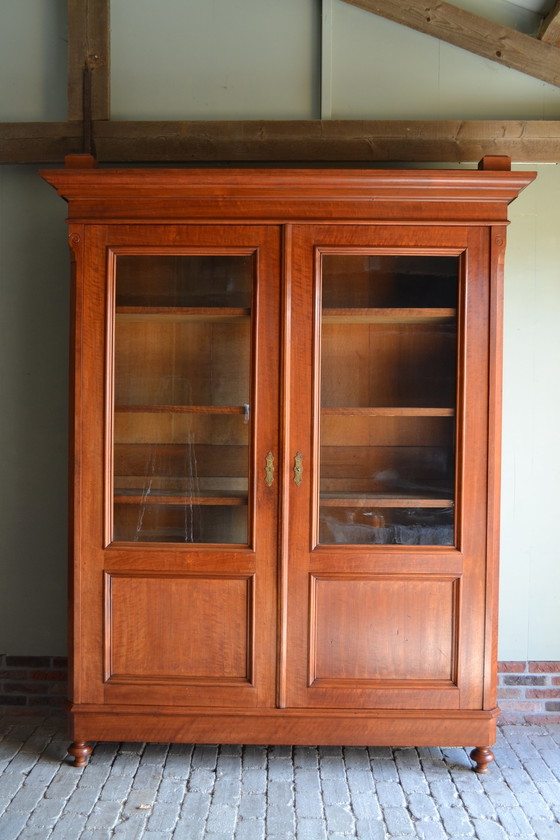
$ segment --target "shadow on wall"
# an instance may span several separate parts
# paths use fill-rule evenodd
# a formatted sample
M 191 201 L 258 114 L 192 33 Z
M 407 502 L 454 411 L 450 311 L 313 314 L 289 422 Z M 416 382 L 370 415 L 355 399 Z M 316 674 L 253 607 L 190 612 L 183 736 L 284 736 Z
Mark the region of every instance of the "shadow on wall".
M 34 167 L 1 167 L 0 172 L 0 265 L 3 306 L 1 376 L 3 396 L 0 429 L 3 486 L 0 520 L 3 544 L 0 562 L 0 572 L 4 583 L 0 597 L 0 650 L 10 654 L 65 654 L 66 613 L 67 495 L 67 413 L 69 289 L 69 262 L 66 239 L 65 205 L 40 179 Z

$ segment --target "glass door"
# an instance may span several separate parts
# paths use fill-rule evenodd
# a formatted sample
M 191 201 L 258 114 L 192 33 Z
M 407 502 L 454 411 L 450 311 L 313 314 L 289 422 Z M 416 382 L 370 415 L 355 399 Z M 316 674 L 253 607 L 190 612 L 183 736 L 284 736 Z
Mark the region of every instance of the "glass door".
M 98 377 L 106 351 L 105 408 L 93 400 L 84 434 L 99 465 L 103 452 L 105 469 L 88 469 L 90 498 L 103 499 L 103 515 L 87 519 L 88 575 L 104 589 L 101 609 L 91 617 L 90 637 L 103 635 L 102 662 L 87 663 L 97 676 L 105 674 L 101 690 L 107 702 L 233 707 L 273 703 L 275 687 L 277 513 L 278 509 L 280 232 L 277 226 L 161 225 L 100 225 L 92 242 L 88 291 L 88 370 Z M 100 526 L 103 530 L 105 548 L 100 551 Z
M 249 537 L 249 449 L 251 441 L 251 350 L 254 255 L 250 253 L 220 254 L 127 255 L 116 254 L 116 280 L 114 358 L 114 508 L 112 540 L 122 542 L 224 543 L 247 544 Z
M 486 245 L 479 230 L 459 227 L 309 225 L 293 234 L 292 316 L 288 358 L 291 401 L 289 455 L 293 474 L 288 491 L 289 546 L 286 552 L 286 655 L 285 704 L 294 707 L 439 709 L 480 704 L 480 687 L 464 678 L 468 671 L 481 666 L 484 641 L 473 610 L 464 606 L 484 596 L 484 578 L 488 409 L 488 285 L 485 277 Z M 306 294 L 300 275 L 314 278 Z
M 455 464 L 457 365 L 457 309 L 460 264 L 458 256 L 368 253 L 356 254 L 322 253 L 321 346 L 319 544 L 414 545 L 453 545 L 454 541 Z

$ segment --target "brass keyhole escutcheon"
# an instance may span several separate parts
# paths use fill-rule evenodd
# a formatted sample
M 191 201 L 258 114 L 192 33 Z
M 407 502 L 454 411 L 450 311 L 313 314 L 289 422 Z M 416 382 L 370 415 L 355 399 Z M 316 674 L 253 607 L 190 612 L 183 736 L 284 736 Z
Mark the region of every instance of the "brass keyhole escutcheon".
M 296 486 L 300 486 L 302 482 L 303 474 L 303 458 L 302 453 L 298 451 L 294 458 L 294 482 Z
M 268 487 L 272 486 L 274 479 L 274 458 L 271 452 L 269 452 L 266 457 L 265 462 L 265 481 Z

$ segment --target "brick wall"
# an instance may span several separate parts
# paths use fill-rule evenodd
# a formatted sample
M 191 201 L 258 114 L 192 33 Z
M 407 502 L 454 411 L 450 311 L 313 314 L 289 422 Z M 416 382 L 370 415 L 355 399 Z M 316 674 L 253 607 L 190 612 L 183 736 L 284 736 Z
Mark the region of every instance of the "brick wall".
M 501 723 L 532 723 L 545 722 L 560 723 L 560 661 L 532 661 L 528 662 L 499 662 L 498 667 L 498 702 L 502 710 Z M 67 660 L 63 657 L 44 657 L 0 655 L 0 706 L 17 707 L 23 712 L 40 709 L 61 710 L 66 700 L 67 676 Z
M 65 657 L 36 656 L 20 656 L 0 655 L 0 707 L 10 707 L 13 712 L 14 707 L 22 711 L 29 710 L 61 710 L 65 704 L 67 689 L 67 661 Z
M 560 661 L 545 661 L 511 662 L 498 662 L 498 701 L 502 712 L 501 723 L 536 723 L 541 722 L 560 723 Z

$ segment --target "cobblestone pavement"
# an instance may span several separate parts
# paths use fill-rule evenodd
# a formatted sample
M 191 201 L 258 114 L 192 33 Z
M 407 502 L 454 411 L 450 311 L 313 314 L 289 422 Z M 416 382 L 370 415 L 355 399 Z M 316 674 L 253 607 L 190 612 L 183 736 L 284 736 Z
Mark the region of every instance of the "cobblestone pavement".
M 389 840 L 393 838 L 506 840 L 560 840 L 560 725 L 502 726 L 494 761 L 485 777 L 472 772 L 467 749 L 424 749 L 282 747 L 105 743 L 97 745 L 86 769 L 73 768 L 66 760 L 67 740 L 61 720 L 7 715 L 0 719 L 0 840 L 216 840 Z

